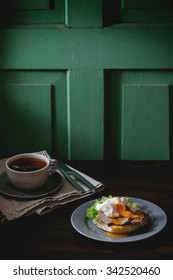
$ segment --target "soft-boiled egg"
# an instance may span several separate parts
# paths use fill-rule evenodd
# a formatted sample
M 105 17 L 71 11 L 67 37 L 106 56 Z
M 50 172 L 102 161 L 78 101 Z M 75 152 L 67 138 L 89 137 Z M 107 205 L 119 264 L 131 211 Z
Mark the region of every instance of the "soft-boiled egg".
M 98 211 L 102 211 L 106 216 L 113 217 L 119 217 L 120 215 L 117 209 L 116 204 L 122 204 L 124 202 L 124 198 L 122 196 L 121 198 L 117 197 L 113 197 L 108 199 L 102 203 L 98 203 L 96 206 L 96 210 Z

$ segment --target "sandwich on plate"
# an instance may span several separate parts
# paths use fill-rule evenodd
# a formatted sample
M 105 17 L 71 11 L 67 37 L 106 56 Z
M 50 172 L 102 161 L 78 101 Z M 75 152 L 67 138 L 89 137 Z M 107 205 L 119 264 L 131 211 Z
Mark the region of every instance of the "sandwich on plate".
M 96 200 L 94 204 L 89 208 L 87 210 L 86 216 L 92 219 L 93 223 L 98 227 L 108 232 L 118 234 L 122 234 L 131 233 L 144 227 L 149 223 L 149 215 L 134 202 L 130 198 L 126 197 L 117 197 L 110 196 L 106 197 L 102 197 L 100 200 Z

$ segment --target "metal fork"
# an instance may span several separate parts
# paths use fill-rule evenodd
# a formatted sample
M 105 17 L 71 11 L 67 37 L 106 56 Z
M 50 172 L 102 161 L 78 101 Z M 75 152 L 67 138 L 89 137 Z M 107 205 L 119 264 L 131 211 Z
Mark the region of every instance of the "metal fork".
M 42 155 L 46 157 L 50 160 L 51 158 L 49 154 L 48 155 L 47 151 L 43 150 L 45 151 L 40 151 L 35 153 Z
M 89 181 L 84 177 L 77 171 L 73 169 L 64 163 L 60 161 L 59 160 L 58 166 L 66 172 L 66 174 L 72 175 L 84 184 L 88 188 L 93 191 L 96 190 L 96 187 Z
M 58 165 L 58 169 L 63 176 L 73 185 L 75 189 L 76 189 L 80 192 L 85 192 L 85 190 L 80 186 L 82 185 L 80 185 L 70 176 L 59 166 Z M 50 160 L 51 158 L 49 154 L 48 155 L 47 151 L 43 150 L 44 151 L 37 152 L 37 153 L 46 157 Z

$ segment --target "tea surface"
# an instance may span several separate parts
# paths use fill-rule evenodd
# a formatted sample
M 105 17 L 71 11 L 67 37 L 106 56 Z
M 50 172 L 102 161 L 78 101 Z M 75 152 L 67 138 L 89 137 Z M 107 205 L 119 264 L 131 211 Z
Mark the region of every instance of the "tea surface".
M 27 172 L 35 171 L 41 169 L 47 165 L 47 164 L 44 160 L 31 158 L 21 158 L 19 159 L 18 159 L 12 162 L 12 163 L 8 166 L 12 169 L 16 171 Z

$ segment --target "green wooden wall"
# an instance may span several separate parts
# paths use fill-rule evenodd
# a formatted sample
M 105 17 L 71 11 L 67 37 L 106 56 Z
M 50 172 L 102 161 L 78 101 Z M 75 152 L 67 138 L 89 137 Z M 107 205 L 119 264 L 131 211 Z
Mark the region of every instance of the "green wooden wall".
M 17 153 L 45 149 L 50 153 L 58 158 L 65 159 L 109 159 L 132 160 L 168 160 L 172 158 L 173 86 L 173 8 L 172 1 L 152 0 L 103 0 L 88 1 L 74 0 L 3 0 L 0 5 L 0 112 L 0 158 Z

